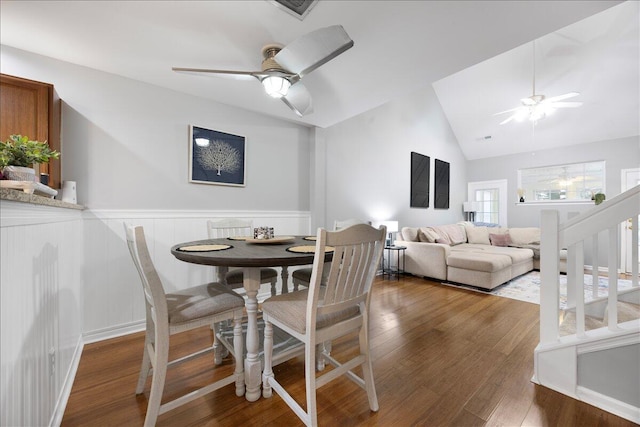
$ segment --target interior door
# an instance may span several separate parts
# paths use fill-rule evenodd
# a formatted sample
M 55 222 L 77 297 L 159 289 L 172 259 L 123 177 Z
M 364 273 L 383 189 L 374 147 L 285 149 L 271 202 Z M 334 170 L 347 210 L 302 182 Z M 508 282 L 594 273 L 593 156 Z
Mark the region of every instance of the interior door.
M 626 273 L 632 273 L 633 268 L 632 259 L 632 249 L 633 239 L 632 232 L 639 233 L 640 231 L 639 223 L 640 217 L 636 217 L 635 221 L 627 220 L 622 228 L 621 239 L 622 261 L 622 271 Z M 636 168 L 632 169 L 626 169 L 622 170 L 621 188 L 623 192 L 635 186 L 640 184 L 640 168 Z M 638 249 L 640 253 L 640 247 Z

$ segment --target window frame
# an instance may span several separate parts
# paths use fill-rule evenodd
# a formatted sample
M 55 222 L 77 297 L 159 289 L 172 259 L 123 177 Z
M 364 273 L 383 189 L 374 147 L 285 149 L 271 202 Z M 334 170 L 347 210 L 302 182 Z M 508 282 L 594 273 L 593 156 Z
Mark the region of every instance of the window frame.
M 523 188 L 523 171 L 541 171 L 562 168 L 581 166 L 583 171 L 582 174 L 584 183 L 587 170 L 589 165 L 601 164 L 601 175 L 597 179 L 601 179 L 602 185 L 600 190 L 591 191 L 591 197 L 597 192 L 606 193 L 606 160 L 593 160 L 591 161 L 577 162 L 571 163 L 539 166 L 527 168 L 522 168 L 517 170 L 517 177 L 518 199 Z M 536 199 L 532 198 L 532 192 L 553 192 L 570 194 L 567 184 L 564 188 L 536 187 L 531 188 L 529 185 L 525 190 L 525 196 L 524 202 L 517 201 L 520 204 L 559 204 L 563 205 L 570 204 L 589 204 L 593 203 L 592 198 L 562 198 Z M 583 187 L 578 189 L 574 192 L 590 191 Z M 589 176 L 597 176 L 593 174 Z M 551 174 L 546 175 L 551 177 Z

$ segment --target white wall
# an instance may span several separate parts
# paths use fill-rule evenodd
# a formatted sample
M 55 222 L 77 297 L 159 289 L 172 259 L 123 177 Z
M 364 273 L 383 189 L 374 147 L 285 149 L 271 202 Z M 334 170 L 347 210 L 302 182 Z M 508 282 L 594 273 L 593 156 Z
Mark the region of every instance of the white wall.
M 81 211 L 37 206 L 3 200 L 0 204 L 0 326 L 0 388 L 0 426 L 47 426 L 53 418 L 61 419 L 64 403 L 58 399 L 70 390 L 81 345 L 83 312 L 82 307 L 83 286 L 82 267 L 84 259 L 83 232 Z
M 63 102 L 62 117 L 62 180 L 77 180 L 78 202 L 92 209 L 169 209 L 173 208 L 208 209 L 309 210 L 310 132 L 309 128 L 129 79 L 37 55 L 5 46 L 0 46 L 0 69 L 2 73 L 53 84 Z M 189 123 L 244 136 L 247 140 L 247 180 L 244 188 L 188 183 L 188 127 Z
M 577 204 L 531 204 L 517 205 L 517 169 L 563 164 L 605 160 L 606 164 L 606 183 L 605 194 L 609 198 L 621 193 L 621 169 L 640 167 L 640 136 L 632 137 L 559 148 L 551 150 L 534 151 L 527 153 L 481 159 L 467 162 L 467 176 L 470 181 L 480 181 L 502 179 L 508 179 L 508 223 L 510 227 L 540 226 L 540 213 L 542 209 L 558 209 L 561 222 L 565 222 L 570 214 L 581 213 L 593 207 L 593 203 Z
M 326 190 L 325 222 L 328 227 L 337 219 L 356 218 L 368 220 L 399 220 L 399 227 L 434 225 L 455 222 L 463 219 L 462 205 L 466 198 L 466 182 L 465 160 L 431 85 L 319 132 L 326 146 Z M 430 208 L 410 208 L 410 156 L 411 150 L 431 157 Z M 450 163 L 450 209 L 434 209 L 433 171 L 436 158 Z

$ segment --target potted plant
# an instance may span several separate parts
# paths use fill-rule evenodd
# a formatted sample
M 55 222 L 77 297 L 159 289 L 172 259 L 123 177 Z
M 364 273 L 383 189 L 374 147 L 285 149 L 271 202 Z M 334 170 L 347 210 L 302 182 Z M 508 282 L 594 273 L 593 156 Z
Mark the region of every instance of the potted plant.
M 602 203 L 606 198 L 605 194 L 600 192 L 597 192 L 592 198 L 592 200 L 594 200 L 596 205 L 598 205 Z
M 0 141 L 0 168 L 4 177 L 11 180 L 24 181 L 35 181 L 36 175 L 32 165 L 42 163 L 46 163 L 53 159 L 59 159 L 60 153 L 51 149 L 46 142 L 30 140 L 27 136 L 17 135 L 12 135 L 5 141 Z

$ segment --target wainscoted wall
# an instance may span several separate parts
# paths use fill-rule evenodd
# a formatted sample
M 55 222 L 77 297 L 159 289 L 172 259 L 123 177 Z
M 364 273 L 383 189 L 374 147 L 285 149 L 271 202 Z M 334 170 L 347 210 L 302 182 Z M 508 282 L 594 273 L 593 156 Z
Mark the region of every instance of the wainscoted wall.
M 52 424 L 57 415 L 57 408 L 64 407 L 71 385 L 81 350 L 84 248 L 82 211 L 39 206 L 2 200 L 0 204 L 0 260 L 0 311 L 2 330 L 0 338 L 1 386 L 0 426 L 40 426 Z
M 101 210 L 85 212 L 85 232 L 86 236 L 85 259 L 86 282 L 85 286 L 83 334 L 87 343 L 143 328 L 144 310 L 144 301 L 139 279 L 126 245 L 123 224 L 140 225 L 144 227 L 148 245 L 157 269 L 167 292 L 214 280 L 217 276 L 214 267 L 191 264 L 177 260 L 170 252 L 170 248 L 177 243 L 207 238 L 206 223 L 208 219 L 231 217 L 252 220 L 255 226 L 273 226 L 276 235 L 315 234 L 311 229 L 310 212 L 240 211 L 123 211 Z
M 39 206 L 3 200 L 0 204 L 1 269 L 0 306 L 2 333 L 0 337 L 1 389 L 0 425 L 15 426 L 60 425 L 84 343 L 124 334 L 143 328 L 144 304 L 138 276 L 130 258 L 125 241 L 123 223 L 144 226 L 147 239 L 156 267 L 168 291 L 190 286 L 215 278 L 214 268 L 185 263 L 177 260 L 170 254 L 170 247 L 177 243 L 206 238 L 206 221 L 211 218 L 234 217 L 251 219 L 255 226 L 272 226 L 279 235 L 312 233 L 310 212 L 284 211 L 137 211 L 91 210 L 79 211 Z

